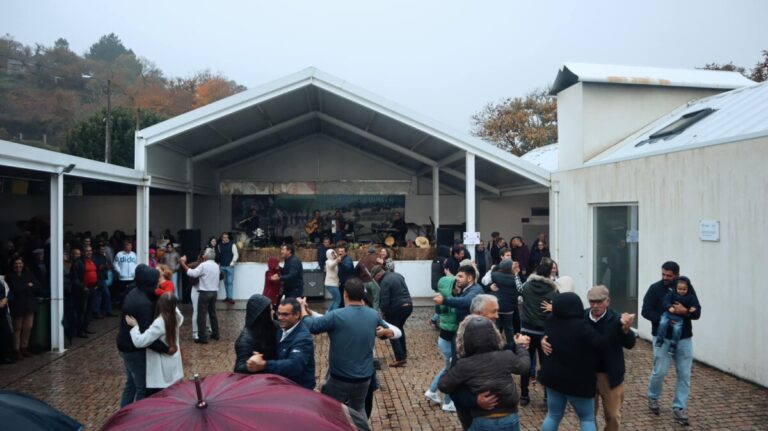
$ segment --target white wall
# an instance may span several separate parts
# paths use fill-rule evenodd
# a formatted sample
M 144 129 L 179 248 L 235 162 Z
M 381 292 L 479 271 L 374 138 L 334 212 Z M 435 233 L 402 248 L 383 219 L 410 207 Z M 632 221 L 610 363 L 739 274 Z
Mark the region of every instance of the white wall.
M 565 169 L 577 167 L 620 141 L 654 120 L 693 99 L 703 98 L 725 90 L 706 89 L 595 83 L 584 83 L 580 82 L 557 94 L 558 105 L 559 167 Z
M 768 345 L 766 341 L 768 290 L 764 288 L 759 265 L 768 260 L 768 219 L 766 215 L 766 194 L 768 179 L 765 168 L 768 164 L 768 138 L 714 146 L 552 174 L 552 181 L 559 181 L 560 191 L 559 221 L 560 245 L 560 273 L 575 276 L 578 292 L 583 295 L 592 282 L 593 204 L 637 203 L 639 212 L 639 297 L 638 318 L 643 297 L 649 285 L 660 279 L 660 266 L 666 259 L 680 263 L 682 275 L 690 276 L 702 303 L 702 318 L 693 324 L 695 358 L 759 384 L 768 386 Z M 703 243 L 698 236 L 698 224 L 701 219 L 720 221 L 721 241 Z M 646 339 L 650 336 L 651 324 L 639 317 L 639 331 Z

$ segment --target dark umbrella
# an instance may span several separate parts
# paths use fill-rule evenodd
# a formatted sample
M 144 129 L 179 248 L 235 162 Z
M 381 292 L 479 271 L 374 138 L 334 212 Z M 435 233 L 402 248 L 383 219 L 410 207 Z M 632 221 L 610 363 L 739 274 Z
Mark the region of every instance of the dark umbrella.
M 44 402 L 25 394 L 12 391 L 0 390 L 0 421 L 2 429 L 31 431 L 38 430 L 83 430 L 83 425 Z
M 353 423 L 358 423 L 358 418 L 353 419 L 351 415 L 356 413 L 334 399 L 299 386 L 285 378 L 270 374 L 259 374 L 253 375 L 229 373 L 220 373 L 200 379 L 196 375 L 194 380 L 181 381 L 146 399 L 130 404 L 116 413 L 101 430 L 129 430 L 156 431 L 183 430 L 187 431 L 204 430 L 256 430 L 263 431 L 291 429 L 304 430 L 359 430 Z M 361 424 L 363 429 L 368 429 L 364 419 Z

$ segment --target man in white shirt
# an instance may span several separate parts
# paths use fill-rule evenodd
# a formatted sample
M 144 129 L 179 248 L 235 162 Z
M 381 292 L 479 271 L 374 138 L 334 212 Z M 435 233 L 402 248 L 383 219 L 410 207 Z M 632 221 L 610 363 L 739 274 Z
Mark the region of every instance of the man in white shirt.
M 116 295 L 112 295 L 112 298 L 119 298 L 118 302 L 122 303 L 123 297 L 127 294 L 128 286 L 134 282 L 136 268 L 138 263 L 136 254 L 132 249 L 133 244 L 129 241 L 125 241 L 123 245 L 124 249 L 118 253 L 115 257 L 113 265 L 114 269 L 118 274 L 118 284 Z
M 195 268 L 189 268 L 187 264 L 187 257 L 183 256 L 179 259 L 179 263 L 189 277 L 194 277 L 199 278 L 199 282 L 198 287 L 199 293 L 197 305 L 197 325 L 199 329 L 199 336 L 194 342 L 200 344 L 208 344 L 208 334 L 206 330 L 206 319 L 210 316 L 211 334 L 211 338 L 218 341 L 220 337 L 219 329 L 215 307 L 215 303 L 219 287 L 219 276 L 220 270 L 219 266 L 215 261 L 215 250 L 211 248 L 207 248 L 203 255 L 203 262 Z

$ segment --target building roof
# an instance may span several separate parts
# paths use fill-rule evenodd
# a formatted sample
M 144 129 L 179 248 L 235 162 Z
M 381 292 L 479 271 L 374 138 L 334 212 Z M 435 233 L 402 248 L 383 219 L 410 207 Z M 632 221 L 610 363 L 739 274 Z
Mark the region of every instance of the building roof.
M 312 134 L 323 134 L 348 144 L 351 148 L 395 164 L 416 176 L 430 176 L 435 165 L 442 170 L 441 183 L 463 191 L 465 151 L 476 154 L 476 186 L 485 193 L 500 195 L 506 190 L 549 186 L 549 172 L 477 138 L 462 133 L 312 67 L 299 72 L 207 105 L 137 132 L 137 141 L 146 146 L 150 152 L 153 145 L 162 145 L 188 156 L 195 162 L 203 162 L 217 169 L 223 169 L 248 157 L 298 142 Z
M 696 69 L 669 69 L 665 68 L 579 63 L 567 62 L 559 71 L 550 91 L 552 96 L 580 82 L 677 87 L 686 87 L 730 90 L 754 84 L 755 83 L 737 72 L 719 71 Z
M 714 145 L 764 137 L 768 136 L 768 82 L 738 89 L 690 102 L 661 117 L 636 133 L 589 161 L 586 165 L 617 162 L 618 161 Z M 653 139 L 649 138 L 686 115 L 703 111 L 708 109 L 714 110 L 710 114 L 676 134 Z
M 530 151 L 521 156 L 521 158 L 550 172 L 557 171 L 559 161 L 558 158 L 558 143 L 548 144 Z

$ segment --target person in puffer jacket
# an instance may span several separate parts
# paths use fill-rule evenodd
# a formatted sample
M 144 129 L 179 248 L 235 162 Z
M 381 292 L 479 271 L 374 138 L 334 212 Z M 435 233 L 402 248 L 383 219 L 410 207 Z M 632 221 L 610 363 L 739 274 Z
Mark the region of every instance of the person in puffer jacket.
M 504 345 L 501 335 L 490 320 L 482 316 L 469 315 L 460 323 L 456 336 L 456 346 L 458 359 L 453 367 L 443 374 L 438 384 L 438 388 L 445 393 L 451 393 L 464 384 L 474 395 L 488 390 L 498 397 L 498 405 L 492 410 L 475 409 L 471 412 L 473 419 L 471 429 L 519 429 L 519 421 L 517 410 L 519 398 L 515 384 L 511 374 L 522 374 L 527 372 L 530 365 L 528 353 L 524 346 L 528 341 L 527 337 L 519 335 L 515 337 L 515 351 L 502 349 Z

